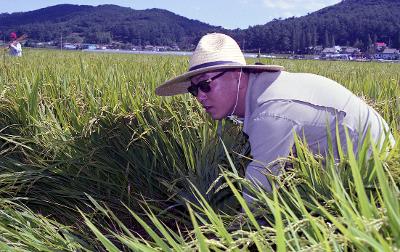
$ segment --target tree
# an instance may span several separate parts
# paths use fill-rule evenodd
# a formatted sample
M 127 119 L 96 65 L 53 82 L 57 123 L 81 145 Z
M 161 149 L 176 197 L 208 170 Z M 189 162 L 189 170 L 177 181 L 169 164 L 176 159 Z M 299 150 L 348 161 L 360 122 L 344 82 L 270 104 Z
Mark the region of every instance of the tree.
M 329 38 L 329 34 L 327 30 L 325 30 L 325 35 L 324 46 L 325 48 L 330 47 L 331 47 Z
M 313 37 L 312 33 L 308 30 L 305 36 L 304 36 L 306 39 L 306 47 L 310 47 L 314 46 L 313 43 Z
M 296 27 L 293 27 L 292 34 L 292 44 L 291 48 L 293 52 L 293 53 L 298 51 L 299 49 L 299 44 L 300 42 L 298 29 L 297 31 Z
M 313 39 L 312 44 L 314 47 L 318 45 L 319 38 L 316 27 L 314 27 L 313 32 Z
M 85 39 L 78 34 L 76 33 L 72 33 L 70 34 L 69 35 L 64 37 L 64 43 L 82 43 L 84 40 Z
M 400 30 L 397 36 L 397 43 L 396 48 L 400 49 Z
M 112 41 L 111 37 L 111 33 L 109 32 L 96 32 L 95 35 L 95 39 L 97 43 L 103 44 L 107 44 L 111 42 Z
M 364 47 L 364 45 L 362 41 L 358 39 L 357 38 L 353 46 L 353 47 L 358 48 L 360 49 Z
M 369 54 L 373 54 L 375 50 L 373 42 L 371 38 L 370 34 L 368 34 L 367 41 L 367 51 Z

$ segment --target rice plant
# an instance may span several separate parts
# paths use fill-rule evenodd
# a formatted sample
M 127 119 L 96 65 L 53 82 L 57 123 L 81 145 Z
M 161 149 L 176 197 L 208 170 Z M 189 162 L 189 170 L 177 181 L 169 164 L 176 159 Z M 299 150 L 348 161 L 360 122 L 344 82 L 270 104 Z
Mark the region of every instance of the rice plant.
M 300 250 L 331 251 L 399 251 L 399 179 L 400 171 L 399 147 L 395 146 L 388 155 L 375 149 L 369 160 L 365 154 L 344 156 L 338 164 L 328 157 L 325 162 L 309 153 L 301 141 L 296 142 L 301 155 L 290 158 L 291 169 L 278 177 L 270 177 L 278 185 L 274 193 L 267 193 L 243 179 L 244 170 L 249 160 L 249 147 L 239 128 L 225 121 L 222 142 L 216 136 L 216 126 L 188 94 L 165 99 L 154 95 L 154 88 L 167 79 L 187 70 L 188 57 L 136 55 L 98 54 L 37 50 L 27 50 L 23 58 L 8 58 L 0 69 L 0 141 L 1 145 L 0 168 L 0 199 L 4 202 L 0 210 L 1 250 L 34 251 L 160 251 L 225 250 L 296 251 Z M 262 62 L 283 65 L 288 71 L 320 74 L 338 81 L 360 96 L 381 113 L 391 126 L 395 139 L 399 142 L 400 64 L 314 61 L 297 61 L 269 59 Z M 256 200 L 252 206 L 248 206 L 241 195 L 243 189 L 251 191 Z

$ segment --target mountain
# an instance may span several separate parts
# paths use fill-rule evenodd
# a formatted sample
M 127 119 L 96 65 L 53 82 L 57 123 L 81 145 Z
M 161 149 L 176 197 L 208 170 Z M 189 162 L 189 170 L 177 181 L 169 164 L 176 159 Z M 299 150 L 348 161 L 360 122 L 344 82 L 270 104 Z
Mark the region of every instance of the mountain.
M 44 41 L 58 41 L 62 35 L 65 41 L 72 42 L 106 43 L 115 42 L 130 43 L 136 45 L 176 45 L 185 49 L 192 49 L 202 35 L 206 33 L 215 31 L 227 33 L 235 38 L 243 49 L 248 51 L 277 52 L 289 52 L 306 53 L 308 48 L 320 45 L 327 47 L 335 45 L 345 45 L 357 47 L 365 51 L 371 50 L 375 42 L 386 42 L 390 47 L 400 48 L 400 0 L 344 0 L 339 3 L 301 17 L 293 17 L 285 19 L 275 19 L 263 25 L 257 25 L 244 29 L 229 30 L 186 18 L 165 10 L 157 9 L 138 10 L 114 5 L 101 5 L 96 7 L 85 5 L 58 5 L 28 12 L 6 14 L 0 14 L 0 31 L 7 33 L 14 30 L 19 34 L 28 33 L 31 40 Z
M 217 27 L 206 24 L 196 20 L 192 20 L 161 9 L 134 10 L 130 8 L 122 7 L 114 5 L 104 5 L 96 6 L 63 4 L 27 12 L 7 14 L 0 14 L 0 31 L 10 32 L 15 29 L 19 33 L 28 33 L 30 39 L 40 41 L 59 40 L 63 35 L 64 41 L 75 42 L 102 43 L 108 43 L 112 41 L 144 45 L 148 44 L 155 45 L 172 45 L 177 44 L 184 47 L 193 46 L 201 36 L 207 32 L 214 31 L 223 31 L 222 27 Z
M 344 45 L 357 47 L 366 51 L 370 50 L 375 42 L 386 42 L 390 47 L 400 48 L 400 0 L 345 0 L 337 4 L 320 10 L 298 18 L 293 17 L 284 20 L 276 19 L 264 25 L 259 25 L 251 27 L 245 30 L 233 32 L 232 35 L 239 41 L 245 41 L 245 48 L 271 52 L 282 52 L 287 51 L 304 52 L 305 48 L 321 45 L 325 47 L 330 47 L 336 45 Z

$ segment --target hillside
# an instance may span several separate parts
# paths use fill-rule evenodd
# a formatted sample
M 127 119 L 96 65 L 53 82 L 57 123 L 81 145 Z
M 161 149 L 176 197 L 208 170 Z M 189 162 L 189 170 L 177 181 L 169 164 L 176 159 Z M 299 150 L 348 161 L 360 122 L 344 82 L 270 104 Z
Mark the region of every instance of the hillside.
M 73 42 L 106 43 L 115 42 L 130 43 L 136 45 L 176 45 L 185 49 L 192 49 L 198 40 L 203 34 L 214 31 L 220 31 L 231 34 L 245 50 L 250 50 L 266 52 L 288 52 L 307 53 L 306 48 L 313 47 L 317 45 L 328 47 L 335 45 L 343 45 L 354 46 L 366 51 L 370 50 L 374 42 L 384 42 L 395 48 L 400 48 L 400 0 L 345 0 L 337 4 L 298 18 L 276 19 L 263 25 L 258 25 L 242 30 L 228 30 L 203 23 L 199 21 L 186 18 L 165 10 L 157 9 L 139 10 L 113 5 L 101 5 L 96 7 L 85 5 L 58 5 L 24 13 L 0 14 L 0 30 L 7 33 L 13 30 L 23 33 L 28 33 L 31 40 L 42 41 L 59 40 L 62 34 L 64 41 Z
M 28 12 L 7 14 L 0 14 L 0 31 L 7 31 L 16 30 L 20 33 L 28 33 L 30 38 L 39 41 L 44 41 L 57 40 L 63 35 L 65 39 L 73 42 L 108 43 L 112 41 L 118 41 L 124 43 L 162 45 L 172 45 L 176 43 L 181 46 L 186 47 L 195 44 L 195 40 L 202 36 L 205 32 L 222 30 L 221 27 L 216 27 L 180 16 L 168 11 L 159 9 L 138 10 L 114 5 L 101 5 L 96 7 L 84 5 L 75 5 L 63 4 Z
M 346 0 L 337 4 L 320 10 L 298 18 L 290 18 L 283 20 L 276 19 L 264 25 L 258 25 L 242 31 L 238 31 L 232 34 L 239 41 L 246 40 L 246 49 L 256 49 L 260 48 L 263 51 L 293 51 L 297 52 L 302 51 L 307 47 L 321 45 L 328 47 L 335 45 L 343 45 L 354 46 L 364 50 L 368 50 L 374 42 L 386 42 L 390 47 L 400 48 L 400 5 L 400 1 L 396 0 Z

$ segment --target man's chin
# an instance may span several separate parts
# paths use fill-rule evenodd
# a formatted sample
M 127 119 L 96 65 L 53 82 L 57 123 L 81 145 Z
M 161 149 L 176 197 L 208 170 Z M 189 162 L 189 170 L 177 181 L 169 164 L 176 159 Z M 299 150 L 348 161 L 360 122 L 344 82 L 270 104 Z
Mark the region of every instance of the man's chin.
M 225 118 L 226 116 L 217 115 L 215 114 L 209 113 L 210 117 L 214 120 L 220 120 Z

